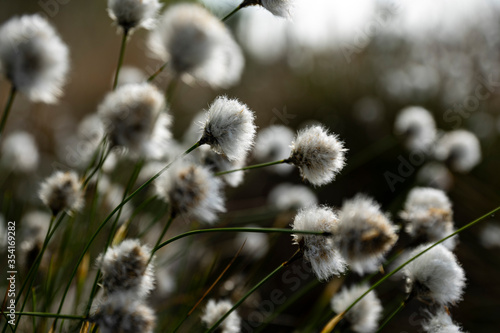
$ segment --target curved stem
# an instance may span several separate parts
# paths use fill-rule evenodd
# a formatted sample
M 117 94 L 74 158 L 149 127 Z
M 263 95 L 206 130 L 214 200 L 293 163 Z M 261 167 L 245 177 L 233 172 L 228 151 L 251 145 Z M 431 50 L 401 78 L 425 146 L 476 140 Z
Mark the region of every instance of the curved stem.
M 297 234 L 303 234 L 325 236 L 327 237 L 333 235 L 328 232 L 308 231 L 277 228 L 263 228 L 231 227 L 227 228 L 213 228 L 209 229 L 193 230 L 176 236 L 164 242 L 157 246 L 153 249 L 153 253 L 165 246 L 179 239 L 193 235 L 207 233 L 232 232 L 244 232 L 267 233 L 274 233 Z
M 172 222 L 175 218 L 175 214 L 176 213 L 172 212 L 164 228 L 155 245 L 148 261 L 148 265 L 150 263 L 154 255 L 154 249 L 156 249 L 160 243 L 162 239 L 167 232 Z
M 278 164 L 287 163 L 289 162 L 289 159 L 284 159 L 276 161 L 270 162 L 248 166 L 238 169 L 223 171 L 215 173 L 215 176 L 219 176 L 240 171 L 241 171 L 260 168 L 274 165 Z
M 303 254 L 298 249 L 294 255 L 280 265 L 273 271 L 258 283 L 242 297 L 239 301 L 235 303 L 233 307 L 228 311 L 213 325 L 204 333 L 211 333 L 240 305 L 256 290 L 281 270 L 292 262 L 299 258 Z
M 407 300 L 403 301 L 400 304 L 389 316 L 381 325 L 376 332 L 381 332 L 381 331 L 396 315 L 406 306 L 407 302 Z
M 119 73 L 122 65 L 125 52 L 126 44 L 129 31 L 129 29 L 124 28 L 123 35 L 121 43 L 120 51 L 117 68 L 115 74 L 113 86 L 113 90 L 115 90 L 118 82 Z
M 188 154 L 200 146 L 200 142 L 197 142 L 191 147 L 182 154 L 178 156 L 171 162 L 158 172 L 152 177 L 132 193 L 119 204 L 105 219 L 99 226 L 90 239 L 87 243 L 76 263 L 69 280 L 64 291 L 63 296 L 58 309 L 57 313 L 60 313 L 71 284 L 71 282 L 76 274 L 79 266 L 83 258 L 93 242 L 99 233 L 116 212 L 122 207 L 136 195 L 149 185 L 155 180 L 174 163 L 180 158 L 181 158 Z M 57 318 L 53 325 L 56 326 Z
M 16 95 L 17 90 L 13 84 L 11 88 L 7 103 L 4 109 L 0 124 L 0 138 L 2 134 L 5 126 L 14 100 Z
M 361 300 L 370 292 L 387 280 L 392 276 L 398 272 L 407 265 L 436 246 L 440 244 L 454 236 L 478 223 L 488 217 L 500 210 L 500 206 L 462 227 L 457 230 L 448 236 L 441 239 L 430 246 L 426 249 L 411 258 L 393 270 L 374 284 L 364 293 L 359 297 L 343 312 L 332 319 L 332 321 L 337 318 L 337 322 Z M 326 324 L 329 326 L 328 330 L 324 330 L 321 332 L 330 332 L 333 330 L 334 326 Z

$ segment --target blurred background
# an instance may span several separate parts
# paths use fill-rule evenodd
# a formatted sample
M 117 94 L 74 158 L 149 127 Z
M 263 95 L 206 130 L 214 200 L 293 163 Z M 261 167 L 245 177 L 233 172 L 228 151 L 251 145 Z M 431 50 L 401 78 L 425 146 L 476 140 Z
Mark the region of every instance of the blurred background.
M 347 166 L 332 184 L 312 189 L 321 203 L 339 207 L 343 201 L 360 192 L 374 197 L 396 220 L 409 190 L 416 185 L 429 185 L 418 173 L 425 162 L 411 162 L 412 152 L 406 149 L 401 138 L 394 134 L 394 120 L 399 110 L 409 105 L 420 105 L 431 111 L 440 130 L 466 129 L 476 134 L 481 143 L 482 162 L 467 174 L 451 172 L 446 189 L 454 208 L 454 220 L 457 228 L 500 205 L 500 0 L 431 1 L 303 0 L 298 2 L 294 20 L 276 18 L 262 8 L 245 8 L 227 22 L 245 53 L 246 67 L 239 85 L 226 90 L 216 90 L 198 85 L 179 84 L 170 103 L 174 121 L 173 136 L 180 141 L 198 113 L 209 105 L 220 94 L 238 98 L 255 111 L 259 130 L 274 125 L 285 125 L 295 130 L 312 123 L 323 123 L 344 141 L 348 149 Z M 22 221 L 25 212 L 43 207 L 37 196 L 39 183 L 56 169 L 71 169 L 76 142 L 74 137 L 81 120 L 93 112 L 110 89 L 117 61 L 121 37 L 106 11 L 106 1 L 53 0 L 39 1 L 2 1 L 0 5 L 0 24 L 14 16 L 30 13 L 42 13 L 54 24 L 71 51 L 71 72 L 64 96 L 58 105 L 33 104 L 21 95 L 16 100 L 5 131 L 25 130 L 35 136 L 40 158 L 37 171 L 26 175 L 3 172 L 0 180 L 3 192 L 2 211 L 5 219 Z M 463 302 L 450 309 L 454 319 L 470 332 L 497 332 L 500 325 L 500 246 L 485 246 L 480 234 L 487 223 L 500 224 L 494 215 L 461 235 L 455 252 L 466 272 L 468 282 Z M 297 296 L 298 300 L 274 318 L 264 332 L 316 332 L 333 314 L 329 307 L 329 296 L 340 286 L 339 278 L 320 285 L 310 273 L 303 277 L 294 271 L 271 280 L 240 308 L 244 320 L 252 325 L 268 317 L 266 310 L 255 310 L 278 288 L 287 300 Z M 176 322 L 195 302 L 236 252 L 233 236 L 196 237 L 209 251 L 190 249 L 188 259 L 175 278 L 161 280 L 167 297 L 154 299 L 161 323 Z M 221 216 L 221 225 L 252 223 L 265 226 L 287 226 L 295 214 L 269 211 L 268 195 L 275 186 L 285 182 L 301 184 L 298 171 L 281 175 L 266 169 L 246 173 L 243 185 L 226 190 L 228 214 Z M 295 251 L 288 236 L 270 235 L 270 249 L 259 262 L 242 254 L 214 294 L 237 299 L 238 288 L 250 287 Z M 148 76 L 162 64 L 150 57 L 145 43 L 148 32 L 142 29 L 133 33 L 128 43 L 124 65 L 135 67 Z M 418 304 L 413 304 L 400 313 L 387 328 L 386 332 L 416 332 L 420 331 Z M 379 294 L 389 312 L 403 296 L 403 281 L 395 281 L 379 288 Z M 204 0 L 205 5 L 221 18 L 239 4 L 238 0 Z M 180 331 L 199 331 L 198 311 L 194 313 Z M 0 82 L 0 106 L 6 102 L 10 84 L 4 78 Z M 163 91 L 169 82 L 161 76 L 154 81 Z M 402 180 L 395 183 L 388 181 L 388 174 L 400 176 Z M 409 165 L 409 169 L 401 173 L 401 164 Z M 193 227 L 182 225 L 174 233 Z M 81 228 L 95 228 L 97 221 Z M 89 256 L 93 261 L 99 250 Z M 166 6 L 176 1 L 163 1 Z M 360 278 L 348 276 L 353 282 Z

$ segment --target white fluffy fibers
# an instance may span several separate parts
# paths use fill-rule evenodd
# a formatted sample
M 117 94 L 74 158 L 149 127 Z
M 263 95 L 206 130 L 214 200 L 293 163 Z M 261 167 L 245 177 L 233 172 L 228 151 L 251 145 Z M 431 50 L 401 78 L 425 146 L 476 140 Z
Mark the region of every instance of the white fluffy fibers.
M 146 29 L 150 29 L 154 27 L 161 5 L 157 0 L 108 0 L 108 14 L 117 24 L 123 27 L 123 29 L 128 30 L 138 27 L 142 27 Z
M 201 318 L 202 322 L 209 328 L 213 326 L 225 313 L 231 309 L 233 305 L 229 301 L 225 300 L 216 301 L 210 298 L 204 310 L 203 316 Z M 241 332 L 241 319 L 235 310 L 221 323 L 220 328 L 222 333 L 237 333 Z

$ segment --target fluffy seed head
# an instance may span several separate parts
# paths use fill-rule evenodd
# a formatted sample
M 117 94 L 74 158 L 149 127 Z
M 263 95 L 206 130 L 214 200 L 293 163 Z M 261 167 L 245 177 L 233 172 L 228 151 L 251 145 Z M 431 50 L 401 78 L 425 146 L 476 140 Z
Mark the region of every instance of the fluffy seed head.
M 302 177 L 317 186 L 326 184 L 332 181 L 335 177 L 345 165 L 345 157 L 344 155 L 347 150 L 335 134 L 329 134 L 323 126 L 312 126 L 300 131 L 292 144 L 292 151 L 290 157 L 290 162 L 299 167 Z
M 56 103 L 62 94 L 62 88 L 65 83 L 69 65 L 69 52 L 67 47 L 61 40 L 54 28 L 43 18 L 39 14 L 12 18 L 0 27 L 0 70 L 12 83 L 16 88 L 34 102 Z
M 463 269 L 458 263 L 456 258 L 453 253 L 440 244 L 430 250 L 411 262 L 403 268 L 403 272 L 407 279 L 407 291 L 415 293 L 417 297 L 427 302 L 434 302 L 440 305 L 446 305 L 453 304 L 461 300 L 464 287 L 465 287 L 465 274 Z M 426 244 L 418 247 L 411 252 L 409 256 L 411 258 L 431 246 Z
M 223 154 L 218 154 L 211 149 L 211 148 L 207 146 L 203 146 L 198 149 L 200 155 L 201 164 L 209 168 L 214 173 L 231 170 L 242 168 L 244 165 L 244 160 L 229 161 L 227 157 Z M 232 187 L 236 187 L 243 182 L 244 175 L 244 171 L 240 171 L 222 175 L 221 177 L 228 185 Z
M 294 135 L 291 129 L 282 125 L 273 125 L 262 130 L 257 134 L 254 151 L 253 152 L 255 158 L 261 162 L 266 162 L 279 160 L 287 158 L 291 154 L 290 143 L 293 141 Z M 279 164 L 267 168 L 282 175 L 289 173 L 293 168 L 293 166 L 286 164 Z
M 232 37 L 228 29 L 219 20 L 200 5 L 184 3 L 170 6 L 165 12 L 161 18 L 157 28 L 151 34 L 148 43 L 150 49 L 154 56 L 169 63 L 170 70 L 176 75 L 189 82 L 194 80 L 203 82 L 211 86 L 226 88 L 235 84 L 239 81 L 244 65 L 244 60 L 241 50 Z
M 8 168 L 16 172 L 21 172 L 28 173 L 36 170 L 39 160 L 39 155 L 35 140 L 31 134 L 23 131 L 18 131 L 8 135 L 2 145 L 2 156 L 1 154 L 2 161 Z
M 419 106 L 410 106 L 401 110 L 397 116 L 395 122 L 395 133 L 398 135 L 404 135 L 406 140 L 405 143 L 406 147 L 411 150 L 425 151 L 429 149 L 435 141 L 437 132 L 436 129 L 436 125 L 432 114 L 424 108 Z
M 419 243 L 428 242 L 435 242 L 451 234 L 454 230 L 453 213 L 451 203 L 448 197 L 442 190 L 431 188 L 418 187 L 411 190 L 406 200 L 403 211 L 399 215 L 406 221 L 405 231 Z M 454 248 L 456 240 L 455 236 L 442 244 L 450 249 Z
M 138 27 L 142 27 L 146 29 L 150 29 L 154 27 L 161 5 L 157 0 L 108 0 L 108 14 L 113 20 L 125 30 L 129 30 Z
M 396 233 L 397 229 L 388 218 L 386 215 L 381 212 L 379 205 L 370 198 L 362 195 L 359 195 L 354 198 L 345 202 L 342 207 L 339 214 L 338 236 L 341 252 L 350 267 L 359 274 L 376 271 L 383 257 L 392 247 L 398 238 Z
M 260 0 L 260 4 L 266 9 L 274 15 L 277 16 L 287 18 L 291 18 L 293 14 L 295 0 Z
M 78 176 L 75 172 L 66 172 L 58 171 L 54 173 L 43 182 L 40 189 L 39 196 L 43 203 L 50 208 L 54 216 L 58 214 L 61 211 L 78 211 L 83 207 L 84 201 L 84 192 L 81 186 L 81 183 Z
M 355 332 L 364 333 L 369 333 L 374 332 L 378 328 L 378 324 L 383 310 L 381 303 L 375 292 L 376 291 L 371 291 L 348 312 L 345 317 L 349 322 L 352 330 Z M 338 314 L 342 313 L 345 310 L 358 298 L 367 291 L 369 287 L 364 284 L 362 285 L 356 285 L 349 288 L 343 288 L 341 291 L 334 295 L 331 301 L 331 306 L 334 312 Z
M 437 143 L 435 149 L 435 155 L 438 160 L 447 161 L 452 169 L 458 172 L 467 173 L 480 163 L 482 158 L 481 153 L 481 148 L 480 143 L 475 134 L 465 130 L 455 130 L 444 135 Z
M 313 271 L 319 280 L 326 280 L 334 275 L 338 276 L 344 272 L 346 268 L 345 262 L 339 253 L 339 251 L 332 237 L 328 237 L 316 235 L 293 234 L 294 243 L 298 244 L 301 248 L 305 259 L 311 263 Z M 338 219 L 332 209 L 327 207 L 313 206 L 299 211 L 295 217 L 292 226 L 293 230 L 301 230 L 329 232 L 335 234 L 338 228 Z
M 154 288 L 154 280 L 152 264 L 148 264 L 151 255 L 151 251 L 147 246 L 141 245 L 139 241 L 134 239 L 126 239 L 118 245 L 110 248 L 103 254 L 98 257 L 97 262 L 101 269 L 103 286 L 107 294 L 119 294 L 125 292 L 131 292 L 136 297 L 143 298 Z
M 165 112 L 166 106 L 163 94 L 159 92 L 157 88 L 150 84 L 146 83 L 132 84 L 122 86 L 107 95 L 104 100 L 98 108 L 98 113 L 105 125 L 106 131 L 113 146 L 122 146 L 139 153 L 146 146 L 154 131 L 157 120 L 161 112 Z
M 225 300 L 216 301 L 212 299 L 208 301 L 208 302 L 204 310 L 203 316 L 201 318 L 202 322 L 209 328 L 215 324 L 225 313 L 231 309 L 233 305 L 229 301 Z M 222 333 L 237 333 L 241 332 L 241 319 L 235 310 L 221 323 L 220 328 Z
M 175 214 L 198 219 L 204 222 L 211 223 L 217 219 L 217 213 L 225 211 L 224 203 L 224 199 L 221 192 L 222 188 L 222 180 L 214 176 L 207 168 L 188 162 L 179 162 L 164 173 L 157 179 L 156 184 L 157 193 L 170 204 Z
M 422 325 L 424 330 L 428 333 L 460 333 L 464 332 L 460 327 L 453 323 L 451 316 L 444 310 L 440 310 L 437 314 L 431 316 L 428 321 L 427 321 Z
M 293 209 L 304 208 L 315 205 L 319 202 L 316 196 L 309 187 L 302 185 L 298 185 L 286 183 L 277 186 L 271 191 L 268 197 L 268 202 L 280 210 L 288 210 Z
M 235 99 L 230 99 L 224 96 L 220 96 L 214 101 L 206 113 L 206 119 L 203 128 L 203 134 L 200 141 L 211 146 L 214 151 L 220 154 L 224 154 L 230 161 L 240 160 L 244 160 L 248 152 L 253 145 L 256 129 L 254 123 L 254 113 L 244 104 Z
M 481 243 L 484 247 L 489 248 L 500 247 L 500 225 L 493 223 L 489 223 L 485 225 L 481 231 L 480 235 L 480 239 Z
M 90 321 L 98 324 L 101 333 L 135 333 L 139 332 L 144 333 L 153 333 L 156 319 L 153 310 L 136 299 L 133 294 L 123 292 L 109 296 L 105 301 L 100 304 L 95 313 L 90 316 Z

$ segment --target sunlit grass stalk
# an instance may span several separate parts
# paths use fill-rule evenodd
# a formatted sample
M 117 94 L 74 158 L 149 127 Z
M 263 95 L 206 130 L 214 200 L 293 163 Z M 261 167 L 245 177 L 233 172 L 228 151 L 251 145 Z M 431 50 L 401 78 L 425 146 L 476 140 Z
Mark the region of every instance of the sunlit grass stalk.
M 215 173 L 216 176 L 220 176 L 223 175 L 240 171 L 255 169 L 284 163 L 288 163 L 290 159 L 284 159 L 276 161 L 270 162 L 248 166 L 238 169 L 223 171 Z
M 151 82 L 152 81 L 165 69 L 168 64 L 168 62 L 165 63 L 154 73 L 147 79 L 147 82 Z
M 426 249 L 411 258 L 390 272 L 375 283 L 364 293 L 359 297 L 345 310 L 341 313 L 334 317 L 323 329 L 320 333 L 328 333 L 332 331 L 337 323 L 360 301 L 370 292 L 387 280 L 402 269 L 407 265 L 436 246 L 444 242 L 454 236 L 471 227 L 495 213 L 500 210 L 500 206 L 478 218 L 457 230 L 449 235 L 434 243 Z
M 274 276 L 285 267 L 297 259 L 301 257 L 302 254 L 299 248 L 291 258 L 281 264 L 273 271 L 258 283 L 243 296 L 239 301 L 234 304 L 232 308 L 228 311 L 213 325 L 204 333 L 211 333 L 235 310 L 254 292 L 270 279 Z
M 119 73 L 122 66 L 128 36 L 129 32 L 129 29 L 125 28 L 123 28 L 123 34 L 121 44 L 120 51 L 117 68 L 115 74 L 113 86 L 113 90 L 115 90 L 118 82 Z
M 229 227 L 227 228 L 215 228 L 195 230 L 189 231 L 171 238 L 155 247 L 154 252 L 169 244 L 182 238 L 198 234 L 211 233 L 234 232 L 244 232 L 267 233 L 273 233 L 296 234 L 321 235 L 327 237 L 332 235 L 328 232 L 314 231 L 296 230 L 280 228 L 258 228 L 236 227 Z
M 112 211 L 99 226 L 90 239 L 87 243 L 78 259 L 67 284 L 62 297 L 57 313 L 61 312 L 64 302 L 70 287 L 72 281 L 85 254 L 89 249 L 91 245 L 97 236 L 104 227 L 114 215 L 119 210 L 129 201 L 145 188 L 149 185 L 155 180 L 164 172 L 174 163 L 179 159 L 183 157 L 191 152 L 200 146 L 200 142 L 197 142 L 182 154 L 178 156 L 171 162 L 153 176 L 127 197 L 116 207 Z M 57 322 L 57 317 L 54 322 L 53 326 L 54 328 Z
M 10 91 L 9 95 L 8 100 L 4 109 L 2 117 L 0 123 L 0 138 L 1 138 L 11 109 L 16 95 L 17 90 L 14 85 L 12 85 Z

